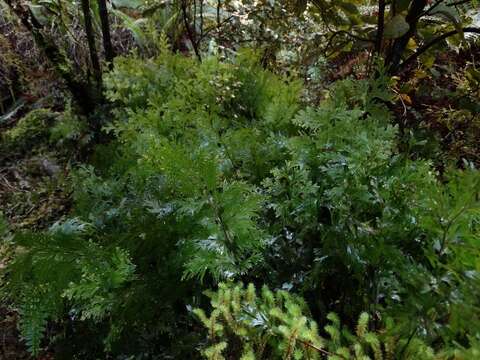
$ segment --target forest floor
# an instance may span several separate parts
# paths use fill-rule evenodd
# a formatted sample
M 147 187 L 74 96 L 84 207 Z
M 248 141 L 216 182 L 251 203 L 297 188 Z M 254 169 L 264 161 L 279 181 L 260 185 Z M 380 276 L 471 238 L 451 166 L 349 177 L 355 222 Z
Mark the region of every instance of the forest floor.
M 4 151 L 0 143 L 0 213 L 8 222 L 11 230 L 34 229 L 44 229 L 62 217 L 69 209 L 69 196 L 66 192 L 65 181 L 67 175 L 67 165 L 66 160 L 47 148 L 39 149 L 29 149 L 25 151 Z M 0 360 L 18 360 L 31 358 L 24 343 L 20 338 L 17 326 L 18 320 L 18 314 L 6 304 L 4 300 L 0 299 Z M 12 249 L 4 245 L 0 250 L 0 270 L 5 267 Z M 15 125 L 21 114 L 0 127 L 0 134 Z M 52 359 L 51 354 L 43 354 L 37 359 Z
M 17 314 L 13 311 L 4 306 L 0 306 L 0 359 L 5 360 L 17 360 L 30 359 L 29 353 L 28 353 L 24 344 L 19 339 L 19 333 L 17 329 Z

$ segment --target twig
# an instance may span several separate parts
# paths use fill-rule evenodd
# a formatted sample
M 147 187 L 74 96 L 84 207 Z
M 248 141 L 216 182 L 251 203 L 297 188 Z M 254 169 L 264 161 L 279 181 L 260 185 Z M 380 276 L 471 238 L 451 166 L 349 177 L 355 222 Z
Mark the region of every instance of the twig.
M 400 93 L 394 89 L 390 89 L 396 94 L 397 94 L 401 102 L 404 109 L 403 115 L 404 117 L 407 113 L 407 108 Z
M 400 64 L 399 69 L 400 71 L 404 68 L 409 64 L 414 61 L 422 54 L 430 48 L 440 42 L 451 36 L 458 34 L 460 31 L 457 29 L 450 31 L 439 36 L 418 49 L 417 51 Z M 472 27 L 466 27 L 461 29 L 462 32 L 467 33 L 475 33 L 480 34 L 480 28 Z
M 230 16 L 219 23 L 208 28 L 204 31 L 202 36 L 201 36 L 200 40 L 203 40 L 211 31 L 220 29 L 221 26 L 228 22 L 236 16 L 234 15 L 232 15 Z
M 328 351 L 318 347 L 311 343 L 300 339 L 297 339 L 298 341 L 307 346 L 320 352 L 325 355 L 332 356 L 337 356 L 341 358 L 346 360 L 346 358 L 340 354 L 334 353 L 332 353 Z

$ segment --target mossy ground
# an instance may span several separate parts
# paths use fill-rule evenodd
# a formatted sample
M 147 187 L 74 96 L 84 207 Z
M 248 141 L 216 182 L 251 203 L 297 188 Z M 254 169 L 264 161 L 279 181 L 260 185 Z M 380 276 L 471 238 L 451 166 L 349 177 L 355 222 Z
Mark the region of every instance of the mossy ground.
M 10 122 L 8 126 L 0 127 L 0 214 L 7 222 L 10 229 L 17 230 L 29 228 L 42 229 L 47 227 L 65 215 L 69 210 L 70 204 L 68 184 L 69 167 L 67 157 L 56 148 L 50 141 L 50 128 L 59 114 L 46 109 L 32 110 L 23 117 Z M 15 310 L 10 307 L 0 298 L 0 360 L 18 360 L 31 358 L 19 336 L 17 326 L 18 315 Z M 8 249 L 8 244 L 4 244 L 0 249 L 0 271 L 5 267 L 13 249 Z M 52 355 L 45 353 L 39 358 L 44 359 L 50 359 Z

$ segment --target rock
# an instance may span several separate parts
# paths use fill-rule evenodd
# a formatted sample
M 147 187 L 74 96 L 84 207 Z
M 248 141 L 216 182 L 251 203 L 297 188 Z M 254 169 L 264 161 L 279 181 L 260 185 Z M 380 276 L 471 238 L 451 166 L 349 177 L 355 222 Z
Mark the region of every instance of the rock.
M 41 164 L 43 168 L 44 172 L 50 176 L 54 176 L 58 174 L 61 170 L 60 166 L 54 162 L 46 158 L 41 160 Z

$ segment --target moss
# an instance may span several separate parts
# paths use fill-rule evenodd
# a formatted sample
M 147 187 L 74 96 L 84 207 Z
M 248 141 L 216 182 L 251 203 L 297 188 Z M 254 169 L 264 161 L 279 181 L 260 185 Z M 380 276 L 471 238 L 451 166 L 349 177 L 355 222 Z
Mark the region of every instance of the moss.
M 15 127 L 5 132 L 3 139 L 4 145 L 10 148 L 14 148 L 20 150 L 25 150 L 34 145 L 38 145 L 39 142 L 48 141 L 50 127 L 54 122 L 58 114 L 46 109 L 38 109 L 30 112 L 18 121 Z

